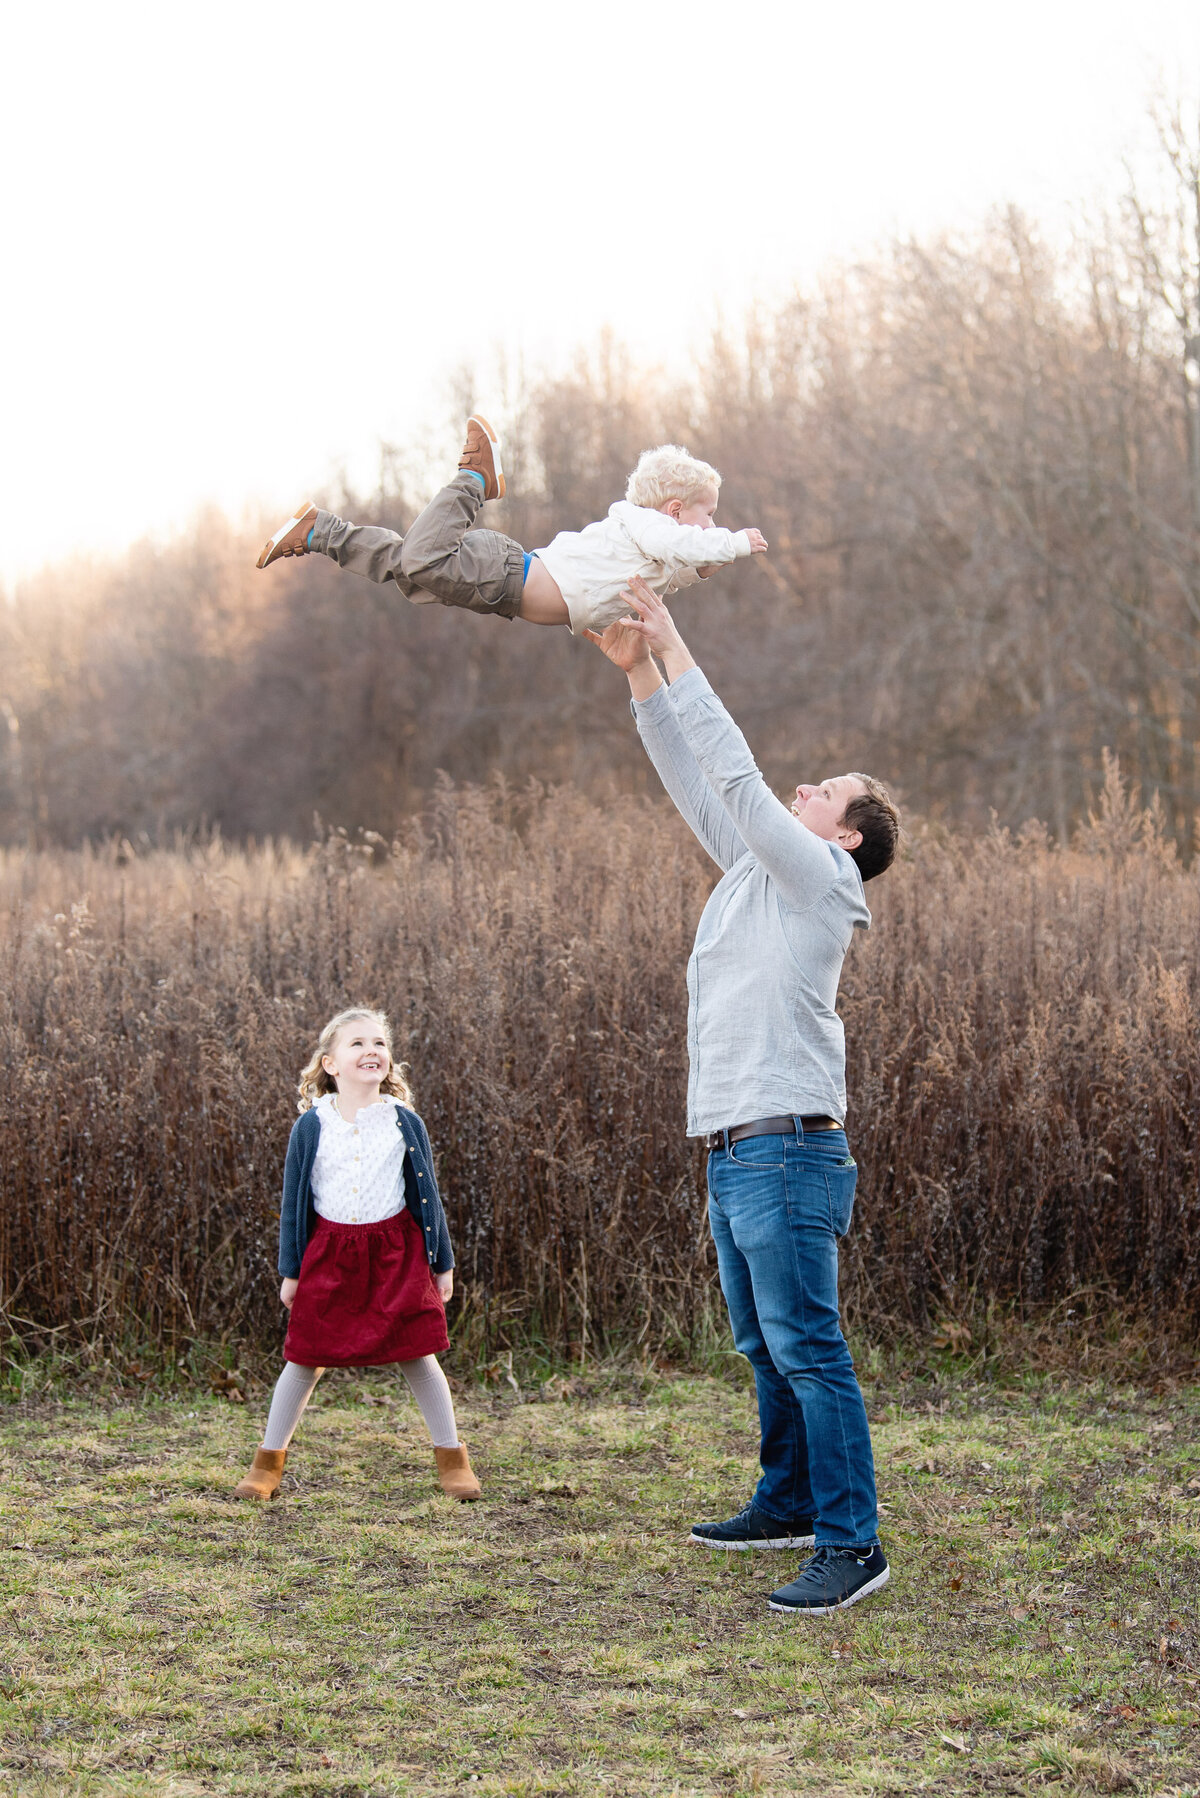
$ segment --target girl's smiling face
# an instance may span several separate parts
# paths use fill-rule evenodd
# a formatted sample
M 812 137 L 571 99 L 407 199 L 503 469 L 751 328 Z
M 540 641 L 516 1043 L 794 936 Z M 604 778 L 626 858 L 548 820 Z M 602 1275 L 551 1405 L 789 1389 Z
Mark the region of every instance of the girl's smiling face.
M 387 1076 L 391 1064 L 386 1035 L 378 1019 L 366 1016 L 349 1021 L 338 1033 L 330 1053 L 323 1057 L 323 1065 L 328 1075 L 337 1082 L 347 1081 L 360 1088 L 378 1087 Z

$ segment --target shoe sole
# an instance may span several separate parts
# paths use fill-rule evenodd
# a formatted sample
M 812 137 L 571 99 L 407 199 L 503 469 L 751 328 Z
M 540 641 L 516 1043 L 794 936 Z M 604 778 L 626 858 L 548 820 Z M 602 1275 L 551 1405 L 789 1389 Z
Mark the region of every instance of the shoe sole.
M 256 568 L 263 569 L 270 564 L 280 543 L 311 513 L 314 525 L 316 520 L 317 509 L 310 504 L 299 513 L 290 518 L 268 541 L 261 552 L 256 564 Z
M 772 1598 L 768 1600 L 769 1608 L 778 1613 L 793 1616 L 801 1615 L 810 1616 L 829 1615 L 846 1608 L 877 1591 L 889 1582 L 890 1568 L 885 1568 L 882 1572 L 847 1597 L 833 1604 L 818 1606 L 795 1606 L 778 1602 Z
M 494 498 L 503 499 L 506 493 L 506 484 L 503 471 L 498 436 L 483 415 L 475 414 L 468 419 L 468 423 L 474 422 L 481 427 L 490 443 L 494 470 L 498 491 Z
M 698 1535 L 693 1531 L 688 1538 L 689 1543 L 709 1548 L 734 1551 L 803 1549 L 816 1547 L 814 1535 L 736 1541 L 725 1541 Z

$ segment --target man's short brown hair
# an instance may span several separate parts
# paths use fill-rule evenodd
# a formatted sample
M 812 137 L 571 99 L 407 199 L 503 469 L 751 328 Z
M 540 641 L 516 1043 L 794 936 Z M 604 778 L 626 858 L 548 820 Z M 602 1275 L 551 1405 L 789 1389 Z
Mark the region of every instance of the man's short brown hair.
M 867 791 L 849 800 L 841 822 L 849 829 L 859 831 L 862 839 L 859 845 L 850 852 L 858 867 L 864 883 L 884 872 L 891 864 L 895 856 L 900 830 L 900 817 L 898 809 L 882 783 L 862 773 L 855 773 L 850 777 L 861 782 Z

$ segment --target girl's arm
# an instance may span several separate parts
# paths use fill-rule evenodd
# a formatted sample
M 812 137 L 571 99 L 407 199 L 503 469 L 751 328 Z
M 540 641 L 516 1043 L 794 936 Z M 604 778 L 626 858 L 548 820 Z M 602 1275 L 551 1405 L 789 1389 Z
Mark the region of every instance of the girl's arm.
M 278 1270 L 284 1277 L 284 1286 L 293 1283 L 297 1280 L 300 1269 L 296 1250 L 297 1234 L 297 1216 L 301 1193 L 303 1158 L 302 1148 L 301 1119 L 292 1128 L 285 1159 L 282 1200 L 280 1213 Z M 290 1307 L 291 1300 L 281 1287 L 281 1301 Z
M 427 1170 L 430 1190 L 423 1195 L 432 1208 L 437 1234 L 431 1266 L 441 1295 L 447 1299 L 453 1289 L 452 1273 L 455 1263 L 445 1212 L 437 1184 L 431 1145 L 426 1127 L 418 1114 L 408 1110 Z M 449 1288 L 443 1290 L 442 1281 L 449 1275 Z

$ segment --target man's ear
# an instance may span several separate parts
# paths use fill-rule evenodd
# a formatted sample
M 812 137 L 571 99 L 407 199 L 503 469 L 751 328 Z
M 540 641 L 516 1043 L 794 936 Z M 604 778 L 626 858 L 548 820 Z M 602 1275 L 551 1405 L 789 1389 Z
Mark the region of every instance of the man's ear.
M 844 849 L 847 853 L 851 853 L 860 846 L 863 840 L 861 831 L 854 829 L 847 830 L 843 827 L 839 829 L 838 845 Z

